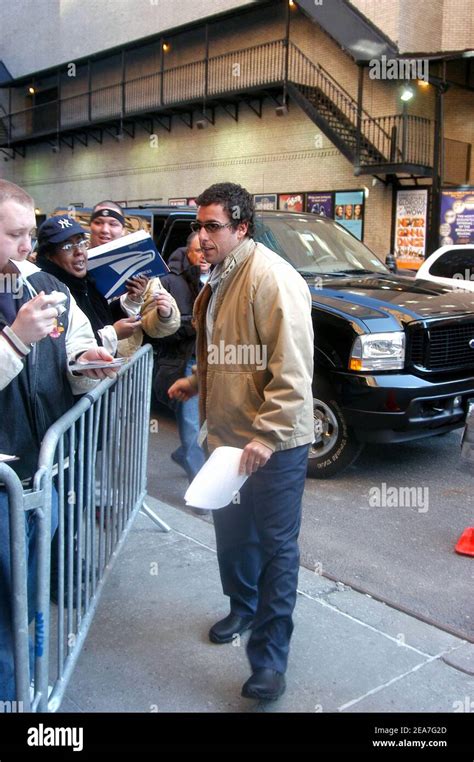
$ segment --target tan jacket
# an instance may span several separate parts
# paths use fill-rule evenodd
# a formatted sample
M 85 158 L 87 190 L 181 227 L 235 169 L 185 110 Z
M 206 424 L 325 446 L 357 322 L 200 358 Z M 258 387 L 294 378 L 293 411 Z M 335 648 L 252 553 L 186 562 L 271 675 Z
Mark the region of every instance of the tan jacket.
M 153 338 L 160 338 L 171 335 L 179 329 L 181 321 L 181 316 L 177 305 L 173 297 L 171 297 L 172 305 L 172 310 L 169 318 L 164 318 L 159 315 L 154 303 L 153 295 L 160 290 L 165 290 L 161 283 L 160 279 L 157 277 L 150 280 L 147 285 L 144 295 L 144 302 L 139 312 L 142 317 L 141 324 L 142 328 L 138 329 L 131 337 L 118 341 L 118 346 L 117 355 L 128 357 L 136 352 L 142 344 L 143 338 L 143 332 Z
M 313 365 L 313 335 L 310 292 L 305 282 L 292 266 L 266 247 L 247 238 L 225 259 L 223 272 L 216 291 L 212 343 L 207 347 L 206 330 L 206 314 L 212 288 L 207 284 L 196 299 L 194 310 L 197 333 L 197 375 L 191 377 L 192 383 L 199 386 L 201 421 L 207 420 L 207 442 L 210 451 L 221 445 L 243 447 L 252 440 L 261 442 L 274 450 L 290 449 L 313 441 L 313 410 L 312 387 Z

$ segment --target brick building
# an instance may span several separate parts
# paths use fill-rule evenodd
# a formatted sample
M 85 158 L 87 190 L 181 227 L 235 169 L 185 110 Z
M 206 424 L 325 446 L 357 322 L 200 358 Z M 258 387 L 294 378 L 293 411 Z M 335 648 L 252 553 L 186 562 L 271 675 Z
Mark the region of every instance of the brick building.
M 474 137 L 474 74 L 471 55 L 474 44 L 474 24 L 471 0 L 347 0 L 254 2 L 185 0 L 175 4 L 157 0 L 124 0 L 44 2 L 40 8 L 30 0 L 19 0 L 2 24 L 0 78 L 0 141 L 2 175 L 26 188 L 33 195 L 42 214 L 51 213 L 56 206 L 90 205 L 107 196 L 133 205 L 193 197 L 210 183 L 232 179 L 256 194 L 362 191 L 365 201 L 364 240 L 382 259 L 394 245 L 394 207 L 397 188 L 432 187 L 438 133 L 440 183 L 474 185 L 474 168 L 469 159 Z M 373 61 L 391 62 L 409 59 L 426 67 L 428 81 L 374 77 Z M 404 106 L 400 100 L 400 87 L 409 83 L 415 95 Z M 32 45 L 31 22 L 36 28 Z

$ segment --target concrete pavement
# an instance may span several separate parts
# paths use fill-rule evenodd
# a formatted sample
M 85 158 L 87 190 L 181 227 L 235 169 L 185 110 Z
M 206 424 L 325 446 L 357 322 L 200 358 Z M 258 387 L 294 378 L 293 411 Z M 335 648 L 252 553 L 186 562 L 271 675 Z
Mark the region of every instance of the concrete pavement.
M 474 646 L 336 582 L 301 568 L 286 692 L 277 702 L 262 704 L 240 697 L 241 687 L 250 674 L 244 647 L 246 634 L 238 644 L 212 645 L 206 635 L 211 624 L 228 613 L 227 599 L 222 596 L 217 565 L 213 528 L 207 521 L 149 497 L 146 501 L 171 528 L 169 533 L 160 533 L 149 519 L 139 514 L 106 584 L 94 621 L 61 707 L 60 712 L 313 712 L 474 712 Z

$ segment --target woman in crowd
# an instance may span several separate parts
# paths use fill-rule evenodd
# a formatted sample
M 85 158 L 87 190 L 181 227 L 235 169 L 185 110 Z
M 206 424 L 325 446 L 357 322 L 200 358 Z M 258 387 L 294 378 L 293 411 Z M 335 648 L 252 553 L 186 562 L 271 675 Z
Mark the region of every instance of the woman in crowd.
M 98 343 L 106 348 L 111 354 L 115 355 L 118 340 L 130 337 L 141 326 L 136 318 L 142 302 L 141 296 L 146 287 L 146 279 L 134 279 L 127 287 L 128 293 L 109 304 L 96 287 L 92 276 L 87 273 L 87 245 L 86 232 L 73 218 L 64 215 L 50 217 L 38 229 L 38 246 L 36 264 L 43 270 L 54 276 L 69 288 L 78 305 L 89 319 Z

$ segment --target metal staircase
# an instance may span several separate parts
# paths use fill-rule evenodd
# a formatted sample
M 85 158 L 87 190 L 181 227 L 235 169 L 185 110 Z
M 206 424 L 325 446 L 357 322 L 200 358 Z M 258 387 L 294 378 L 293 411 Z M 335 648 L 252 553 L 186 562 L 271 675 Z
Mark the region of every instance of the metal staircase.
M 357 102 L 322 66 L 309 60 L 298 47 L 289 43 L 287 91 L 289 95 L 353 165 L 356 174 L 379 172 L 414 171 L 418 174 L 430 174 L 431 156 L 431 124 L 429 120 L 402 114 L 374 118 L 364 109 L 359 109 Z

